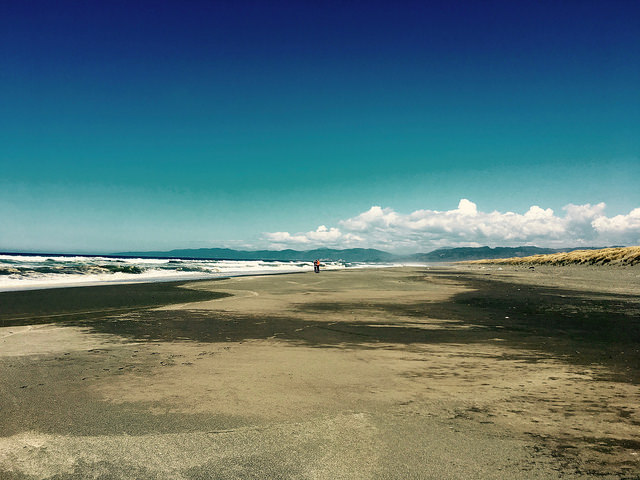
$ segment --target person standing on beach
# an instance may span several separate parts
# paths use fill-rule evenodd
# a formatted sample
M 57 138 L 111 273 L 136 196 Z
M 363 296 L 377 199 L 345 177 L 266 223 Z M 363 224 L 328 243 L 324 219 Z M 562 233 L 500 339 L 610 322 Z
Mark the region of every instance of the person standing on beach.
M 317 258 L 313 263 L 314 263 L 314 273 L 319 273 L 320 269 L 320 262 Z

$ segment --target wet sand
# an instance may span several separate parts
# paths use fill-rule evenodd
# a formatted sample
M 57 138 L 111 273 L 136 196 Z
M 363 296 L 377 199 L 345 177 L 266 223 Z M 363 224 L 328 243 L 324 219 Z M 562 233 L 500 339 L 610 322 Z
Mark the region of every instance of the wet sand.
M 0 293 L 0 479 L 79 478 L 363 478 L 479 478 L 639 478 L 640 469 L 640 268 L 460 266 L 445 268 L 408 268 L 342 271 L 180 283 L 94 287 Z

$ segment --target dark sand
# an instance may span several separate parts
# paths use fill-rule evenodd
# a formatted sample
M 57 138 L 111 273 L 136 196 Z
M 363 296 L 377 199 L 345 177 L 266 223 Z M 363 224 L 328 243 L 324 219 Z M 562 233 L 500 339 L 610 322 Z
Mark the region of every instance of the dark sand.
M 0 479 L 89 478 L 366 478 L 516 478 L 640 478 L 640 269 L 596 267 L 470 267 L 382 269 L 239 278 L 202 282 L 94 287 L 0 293 Z

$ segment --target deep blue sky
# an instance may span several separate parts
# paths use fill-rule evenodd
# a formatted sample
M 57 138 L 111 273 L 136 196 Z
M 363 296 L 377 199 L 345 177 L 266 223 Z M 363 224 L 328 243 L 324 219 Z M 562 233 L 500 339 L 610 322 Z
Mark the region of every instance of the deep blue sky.
M 445 210 L 455 208 L 460 198 L 470 198 L 482 211 L 523 211 L 535 204 L 558 211 L 566 204 L 606 202 L 609 216 L 640 207 L 640 1 L 513 2 L 276 2 L 4 1 L 0 9 L 0 250 L 108 251 L 180 247 L 259 244 L 262 232 L 311 230 L 320 224 L 331 225 L 380 204 L 405 213 L 424 208 Z

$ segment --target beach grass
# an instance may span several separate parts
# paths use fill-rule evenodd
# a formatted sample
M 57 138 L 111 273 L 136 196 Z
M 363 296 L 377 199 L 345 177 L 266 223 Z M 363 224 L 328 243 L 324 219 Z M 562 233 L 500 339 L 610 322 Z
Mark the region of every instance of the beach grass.
M 496 264 L 519 265 L 605 265 L 628 266 L 640 264 L 640 246 L 634 246 L 630 247 L 623 247 L 607 248 L 595 250 L 576 250 L 569 252 L 563 252 L 559 253 L 497 259 L 488 259 L 459 262 L 465 264 Z

